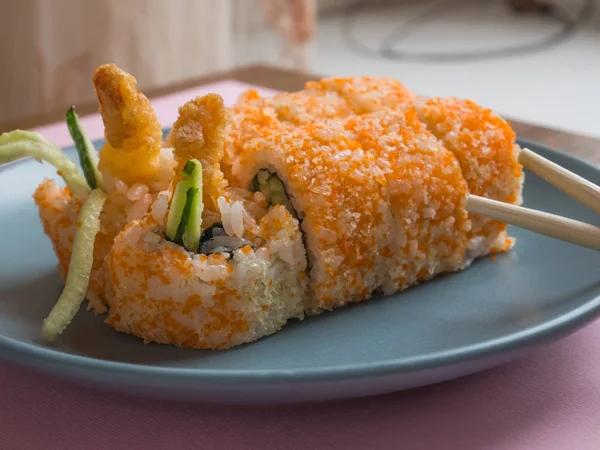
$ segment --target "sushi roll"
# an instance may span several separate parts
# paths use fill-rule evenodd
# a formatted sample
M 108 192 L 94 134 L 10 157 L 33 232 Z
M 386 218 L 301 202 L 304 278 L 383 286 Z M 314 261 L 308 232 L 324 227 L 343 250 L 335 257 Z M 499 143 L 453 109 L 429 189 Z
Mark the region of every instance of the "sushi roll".
M 441 274 L 462 270 L 486 253 L 508 250 L 514 243 L 506 234 L 506 225 L 466 212 L 466 200 L 469 193 L 520 204 L 523 178 L 514 134 L 506 122 L 472 102 L 453 99 L 420 99 L 392 78 L 334 78 L 308 83 L 303 91 L 264 98 L 249 90 L 232 109 L 225 108 L 221 97 L 212 93 L 183 104 L 166 140 L 148 99 L 137 90 L 135 78 L 113 65 L 103 65 L 94 73 L 94 83 L 105 128 L 106 143 L 97 155 L 72 108 L 66 118 L 79 155 L 82 172 L 57 147 L 37 134 L 19 130 L 0 136 L 0 162 L 28 155 L 55 165 L 66 186 L 45 179 L 33 194 L 45 232 L 53 243 L 65 289 L 42 326 L 42 334 L 51 341 L 65 329 L 86 297 L 95 313 L 107 313 L 106 323 L 117 331 L 133 335 L 145 341 L 199 349 L 229 349 L 278 332 L 288 321 L 370 299 L 376 293 L 392 294 Z
M 170 135 L 176 161 L 182 166 L 174 179 L 172 196 L 163 191 L 151 207 L 151 213 L 141 220 L 132 222 L 116 238 L 106 259 L 108 315 L 107 323 L 119 331 L 140 337 L 146 342 L 168 343 L 184 347 L 207 349 L 224 349 L 250 342 L 279 330 L 291 318 L 303 318 L 306 293 L 306 258 L 298 222 L 283 205 L 268 209 L 264 197 L 244 190 L 229 191 L 219 168 L 224 146 L 224 128 L 228 115 L 219 96 L 209 95 L 191 101 L 184 105 Z
M 184 105 L 170 135 L 173 148 L 162 147 L 144 96 L 133 89 L 129 75 L 110 65 L 100 77 L 107 76 L 107 82 L 100 82 L 99 97 L 108 141 L 98 157 L 72 110 L 69 124 L 74 126 L 74 136 L 84 174 L 58 148 L 38 134 L 19 130 L 0 136 L 0 162 L 30 155 L 55 165 L 67 184 L 64 188 L 49 179 L 41 183 L 34 195 L 45 231 L 52 241 L 59 261 L 59 270 L 65 279 L 65 289 L 43 324 L 42 335 L 53 341 L 75 316 L 81 302 L 87 298 L 96 312 L 108 312 L 107 323 L 118 331 L 133 334 L 148 342 L 168 343 L 192 348 L 223 349 L 249 342 L 278 331 L 290 318 L 303 318 L 307 288 L 305 252 L 297 219 L 283 205 L 269 208 L 263 194 L 241 189 L 230 189 L 220 170 L 220 162 L 224 149 L 224 133 L 229 116 L 220 96 L 214 94 L 192 100 Z M 123 154 L 127 165 L 119 159 Z
M 520 205 L 522 201 L 523 169 L 518 161 L 519 147 L 516 141 L 516 136 L 509 123 L 490 110 L 471 101 L 454 98 L 419 98 L 398 81 L 388 78 L 357 77 L 353 78 L 329 78 L 307 83 L 304 90 L 293 93 L 283 93 L 268 99 L 262 99 L 255 93 L 243 95 L 233 109 L 236 126 L 232 126 L 227 162 L 233 165 L 236 155 L 244 152 L 243 147 L 250 139 L 267 137 L 274 132 L 299 124 L 315 123 L 322 120 L 348 117 L 384 110 L 416 110 L 419 119 L 427 128 L 457 158 L 470 193 L 508 203 Z M 494 252 L 510 250 L 515 241 L 507 235 L 506 224 L 475 214 L 470 214 L 472 228 L 469 234 L 469 246 L 472 259 Z
M 216 224 L 206 230 L 199 251 L 193 252 L 165 238 L 165 227 L 160 225 L 166 203 L 159 199 L 154 206 L 153 215 L 132 224 L 117 236 L 106 260 L 107 284 L 109 311 L 107 324 L 119 331 L 137 336 L 147 343 L 152 342 L 202 349 L 224 349 L 250 342 L 278 331 L 292 318 L 299 319 L 304 317 L 305 280 L 306 259 L 297 220 L 282 206 L 273 208 L 257 222 L 257 234 L 245 229 L 242 237 L 229 236 L 222 225 Z M 224 215 L 230 214 L 228 210 L 241 208 L 238 201 L 229 203 L 222 197 Z M 229 216 L 228 220 L 239 220 Z
M 467 234 L 471 226 L 465 207 L 467 187 L 456 158 L 419 121 L 415 111 L 393 111 L 389 110 L 290 128 L 263 139 L 254 139 L 246 143 L 232 167 L 234 178 L 240 187 L 262 192 L 269 203 L 286 205 L 299 217 L 305 238 L 309 273 L 309 296 L 306 307 L 308 313 L 314 313 L 369 299 L 378 289 L 389 295 L 441 273 L 464 269 L 467 264 Z

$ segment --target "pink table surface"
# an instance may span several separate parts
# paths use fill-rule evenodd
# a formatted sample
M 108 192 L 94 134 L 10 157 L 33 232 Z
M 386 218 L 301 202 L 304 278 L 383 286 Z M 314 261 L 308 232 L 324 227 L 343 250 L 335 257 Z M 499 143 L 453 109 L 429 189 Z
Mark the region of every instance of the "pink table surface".
M 159 402 L 86 389 L 0 362 L 0 449 L 190 449 L 363 449 L 406 449 L 509 450 L 600 449 L 600 322 L 596 322 L 577 333 L 524 358 L 498 368 L 449 382 L 395 394 L 333 403 L 278 407 L 231 407 Z M 218 92 L 231 104 L 247 86 L 236 82 L 222 82 L 154 100 L 154 104 L 162 124 L 169 125 L 175 120 L 177 107 L 193 96 L 210 91 Z M 64 123 L 38 129 L 60 145 L 71 144 Z M 94 139 L 102 135 L 100 117 L 93 115 L 83 119 L 86 128 Z M 265 95 L 273 92 L 260 89 Z

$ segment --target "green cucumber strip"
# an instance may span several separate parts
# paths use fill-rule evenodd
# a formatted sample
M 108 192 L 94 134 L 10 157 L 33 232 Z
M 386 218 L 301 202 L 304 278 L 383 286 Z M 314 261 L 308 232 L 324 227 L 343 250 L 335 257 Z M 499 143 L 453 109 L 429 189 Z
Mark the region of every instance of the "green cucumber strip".
M 285 190 L 283 183 L 276 174 L 270 174 L 266 169 L 261 169 L 253 179 L 250 185 L 250 191 L 255 192 L 259 191 L 264 195 L 266 200 L 269 205 L 284 205 L 292 215 L 297 218 L 295 210 Z
M 98 153 L 93 144 L 84 131 L 78 116 L 73 106 L 67 111 L 66 118 L 67 126 L 70 134 L 74 142 L 79 158 L 81 167 L 88 184 L 93 189 L 98 188 L 102 188 L 102 180 L 101 175 L 98 169 Z
M 95 238 L 100 229 L 100 214 L 107 196 L 101 189 L 94 189 L 84 203 L 79 214 L 80 227 L 76 229 L 73 244 L 73 248 L 64 290 L 48 316 L 43 323 L 41 333 L 47 340 L 52 341 L 67 327 L 78 311 L 85 297 L 87 290 L 94 257 L 93 253 L 94 249 Z
M 166 235 L 169 240 L 185 247 L 188 251 L 197 252 L 200 244 L 202 216 L 203 209 L 202 196 L 202 168 L 201 163 L 197 160 L 190 160 L 185 165 L 182 172 L 182 178 L 177 184 L 172 200 L 167 221 L 167 226 Z
M 256 192 L 260 191 L 260 187 L 257 176 L 255 176 L 252 180 L 249 188 L 250 192 Z
M 187 226 L 182 236 L 183 246 L 190 251 L 195 253 L 199 250 L 202 228 L 201 230 L 203 208 L 201 183 L 199 188 L 195 188 L 195 192 L 190 201 L 191 202 L 190 211 L 190 219 L 188 219 Z M 190 194 L 188 190 L 188 199 Z
M 264 195 L 266 200 L 268 204 L 271 204 L 271 193 L 270 186 L 268 182 L 269 178 L 271 175 L 266 169 L 260 169 L 250 183 L 250 192 L 260 192 Z
M 271 202 L 274 204 L 281 204 L 292 210 L 291 203 L 285 191 L 283 184 L 279 178 L 275 175 L 271 175 L 268 180 L 269 185 L 271 194 Z
M 32 157 L 39 162 L 44 161 L 54 166 L 74 195 L 84 199 L 89 194 L 91 190 L 85 178 L 79 170 L 75 163 L 70 160 L 59 147 L 42 137 L 39 133 L 20 130 L 16 130 L 0 135 L 0 164 L 17 160 L 26 157 Z
M 194 187 L 190 187 L 186 193 L 186 199 L 183 211 L 181 215 L 180 221 L 175 237 L 174 242 L 187 248 L 186 242 L 184 242 L 184 237 L 188 232 L 188 228 L 193 221 L 192 218 L 193 205 L 197 199 L 198 189 Z M 197 245 L 195 250 L 188 249 L 192 251 L 197 251 Z M 200 235 L 198 238 L 198 242 L 195 244 L 198 244 Z
M 182 179 L 177 184 L 172 198 L 167 220 L 166 232 L 166 236 L 169 240 L 174 241 L 181 218 L 185 204 L 187 190 L 189 187 L 186 179 Z

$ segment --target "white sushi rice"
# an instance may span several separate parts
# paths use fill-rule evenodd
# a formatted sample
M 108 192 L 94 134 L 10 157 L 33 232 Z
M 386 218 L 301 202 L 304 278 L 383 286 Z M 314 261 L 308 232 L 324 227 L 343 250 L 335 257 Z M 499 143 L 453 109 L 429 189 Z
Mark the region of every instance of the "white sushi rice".
M 245 209 L 242 201 L 237 200 L 232 202 L 221 195 L 218 200 L 218 204 L 220 211 L 222 224 L 226 233 L 230 236 L 235 236 L 239 238 L 243 236 L 245 228 L 245 222 L 244 217 L 248 215 Z
M 254 250 L 248 246 L 234 251 L 230 260 L 223 254 L 203 255 L 189 253 L 183 248 L 165 240 L 160 228 L 146 220 L 135 223 L 117 237 L 106 260 L 108 289 L 109 315 L 107 322 L 117 330 L 139 336 L 147 342 L 172 343 L 193 348 L 228 348 L 277 332 L 290 318 L 302 318 L 307 291 L 305 274 L 306 260 L 298 223 L 284 207 L 275 207 L 259 221 L 264 245 Z M 222 203 L 224 210 L 229 203 L 223 199 Z M 160 205 L 153 205 L 154 211 L 158 212 Z

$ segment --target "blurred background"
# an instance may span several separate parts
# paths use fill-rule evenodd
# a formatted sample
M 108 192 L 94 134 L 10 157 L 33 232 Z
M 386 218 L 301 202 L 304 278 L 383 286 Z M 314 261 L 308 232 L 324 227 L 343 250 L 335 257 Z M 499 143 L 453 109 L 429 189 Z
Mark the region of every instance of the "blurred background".
M 324 76 L 374 75 L 395 77 L 418 94 L 467 97 L 516 119 L 600 138 L 600 15 L 595 0 L 370 0 L 0 0 L 4 19 L 0 34 L 0 54 L 5 64 L 0 76 L 0 124 L 95 100 L 90 78 L 97 65 L 112 61 L 137 76 L 141 89 L 167 86 L 197 77 L 253 64 L 267 64 Z

